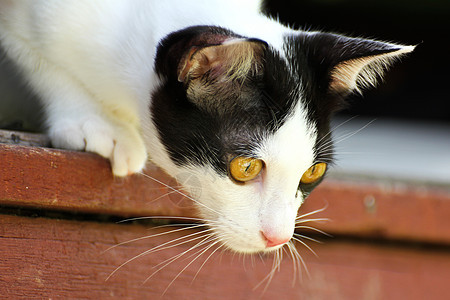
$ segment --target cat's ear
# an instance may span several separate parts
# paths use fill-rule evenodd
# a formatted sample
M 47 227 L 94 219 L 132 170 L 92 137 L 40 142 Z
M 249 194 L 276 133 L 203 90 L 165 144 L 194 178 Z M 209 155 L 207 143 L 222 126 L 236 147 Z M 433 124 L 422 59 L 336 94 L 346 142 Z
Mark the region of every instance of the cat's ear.
M 403 55 L 414 50 L 414 46 L 406 46 L 366 39 L 354 38 L 328 33 L 301 34 L 301 38 L 307 52 L 308 59 L 315 65 L 313 66 L 322 72 L 321 76 L 324 77 L 328 85 L 328 89 L 330 93 L 346 94 L 354 91 L 361 92 L 361 89 L 375 85 L 390 65 Z
M 193 46 L 184 56 L 180 62 L 178 68 L 178 80 L 186 84 L 194 80 L 204 78 L 210 81 L 219 82 L 243 81 L 247 76 L 255 75 L 262 70 L 262 60 L 265 43 L 256 40 L 236 39 L 232 39 L 218 45 Z

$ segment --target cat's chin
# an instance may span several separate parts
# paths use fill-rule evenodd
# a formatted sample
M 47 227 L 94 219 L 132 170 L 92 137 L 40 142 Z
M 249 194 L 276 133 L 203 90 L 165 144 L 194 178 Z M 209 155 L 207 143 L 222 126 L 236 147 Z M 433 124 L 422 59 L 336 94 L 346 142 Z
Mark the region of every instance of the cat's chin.
M 254 245 L 239 245 L 234 243 L 232 244 L 228 243 L 224 243 L 228 250 L 229 250 L 233 252 L 252 255 L 253 254 L 269 254 L 275 252 L 285 246 L 287 243 L 271 247 L 262 246 L 258 245 L 252 246 Z
M 228 249 L 234 252 L 245 254 L 253 255 L 254 254 L 270 254 L 282 248 L 285 244 L 277 246 L 273 247 L 259 248 L 254 248 L 234 247 L 228 247 Z

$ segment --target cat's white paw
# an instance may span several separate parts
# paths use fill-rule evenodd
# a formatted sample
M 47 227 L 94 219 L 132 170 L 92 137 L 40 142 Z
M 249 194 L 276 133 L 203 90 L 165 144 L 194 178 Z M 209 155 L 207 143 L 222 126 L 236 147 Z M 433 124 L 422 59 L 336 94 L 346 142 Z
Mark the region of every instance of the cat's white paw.
M 50 127 L 49 134 L 54 147 L 75 150 L 82 150 L 96 153 L 110 160 L 114 176 L 126 176 L 141 171 L 144 167 L 147 160 L 147 155 L 144 143 L 140 135 L 136 129 L 125 124 L 114 124 L 107 122 L 100 118 L 95 116 L 91 116 L 75 120 L 65 119 L 55 123 Z

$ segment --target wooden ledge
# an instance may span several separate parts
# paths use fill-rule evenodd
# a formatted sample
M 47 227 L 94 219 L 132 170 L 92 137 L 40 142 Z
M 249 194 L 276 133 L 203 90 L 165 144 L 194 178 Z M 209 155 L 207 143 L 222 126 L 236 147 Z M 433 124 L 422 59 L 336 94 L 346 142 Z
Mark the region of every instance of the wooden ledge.
M 188 232 L 176 232 L 129 243 L 106 251 L 110 247 L 122 242 L 158 233 L 164 233 L 167 229 L 148 228 L 137 224 L 131 226 L 103 223 L 2 216 L 0 223 L 0 290 L 7 299 L 57 298 L 64 299 L 271 299 L 449 299 L 448 279 L 450 275 L 450 262 L 448 252 L 432 249 L 408 249 L 402 247 L 360 243 L 338 240 L 330 240 L 323 244 L 307 243 L 318 253 L 318 259 L 304 247 L 297 243 L 298 248 L 309 270 L 309 276 L 302 270 L 303 277 L 293 285 L 293 263 L 289 254 L 284 255 L 280 270 L 275 273 L 272 281 L 263 295 L 263 287 L 253 290 L 269 272 L 272 265 L 273 256 L 242 257 L 220 250 L 214 253 L 215 247 L 208 249 L 204 246 L 188 251 L 195 241 L 142 256 L 127 264 L 107 280 L 108 276 L 124 262 L 154 247 L 186 236 Z M 164 261 L 188 250 L 186 255 L 166 267 L 148 281 L 143 283 Z M 202 249 L 206 250 L 197 260 L 193 260 Z M 173 279 L 175 280 L 163 297 L 163 293 Z M 190 266 L 183 270 L 191 262 Z
M 113 178 L 109 162 L 95 154 L 38 147 L 32 147 L 4 144 L 0 144 L 0 204 L 14 206 L 69 211 L 75 212 L 108 214 L 126 217 L 133 216 L 159 215 L 164 216 L 193 216 L 194 208 L 191 203 L 182 197 L 174 193 L 167 187 L 142 175 L 137 174 L 126 178 Z M 149 166 L 148 172 L 166 184 L 174 185 L 174 180 L 160 170 L 153 166 Z
M 269 273 L 273 256 L 243 259 L 228 252 L 216 251 L 206 245 L 194 249 L 195 241 L 181 243 L 192 233 L 203 237 L 208 233 L 194 230 L 167 232 L 176 227 L 152 228 L 134 223 L 130 225 L 88 221 L 79 219 L 70 220 L 9 215 L 11 207 L 89 213 L 95 218 L 100 213 L 124 218 L 135 216 L 195 216 L 195 209 L 189 200 L 172 192 L 170 188 L 143 175 L 134 175 L 125 179 L 112 177 L 108 161 L 94 154 L 0 143 L 0 290 L 6 298 L 116 298 L 160 298 L 172 280 L 176 279 L 165 295 L 167 299 L 203 299 L 207 295 L 214 295 L 215 299 L 276 299 L 322 298 L 363 299 L 398 299 L 449 298 L 448 279 L 450 275 L 449 245 L 450 240 L 450 192 L 445 189 L 438 189 L 423 185 L 328 179 L 315 190 L 300 210 L 300 214 L 325 209 L 305 218 L 330 218 L 331 222 L 305 223 L 337 236 L 323 244 L 308 243 L 320 257 L 315 257 L 303 245 L 297 245 L 310 271 L 310 276 L 293 286 L 293 261 L 286 255 L 265 294 L 260 289 L 252 290 Z M 168 185 L 176 185 L 175 181 L 151 164 L 146 171 L 148 175 Z M 106 281 L 109 275 L 124 262 L 158 245 L 162 245 L 163 251 L 143 255 L 127 264 Z M 168 266 L 146 283 L 141 283 L 165 262 L 186 251 L 186 255 Z M 396 243 L 366 243 L 374 238 L 396 240 Z M 404 241 L 428 243 L 421 247 L 413 247 Z M 360 237 L 362 242 L 342 238 L 342 236 Z M 141 239 L 157 233 L 162 234 L 151 238 Z M 192 261 L 199 253 L 203 253 L 198 260 Z M 163 244 L 171 240 L 177 245 Z M 436 244 L 440 247 L 432 247 L 429 243 Z M 111 245 L 116 247 L 105 252 Z
M 113 178 L 108 161 L 94 154 L 36 147 L 0 144 L 0 205 L 76 212 L 109 214 L 122 217 L 141 216 L 168 216 L 195 217 L 195 209 L 190 200 L 172 192 L 169 188 L 143 175 L 134 175 L 128 178 Z M 431 188 L 426 186 L 412 186 L 399 183 L 381 184 L 377 182 L 368 182 L 364 183 L 345 180 L 329 179 L 316 189 L 301 208 L 300 214 L 326 207 L 325 211 L 312 216 L 318 218 L 330 218 L 330 222 L 315 224 L 316 227 L 334 235 L 344 235 L 373 238 L 381 238 L 450 245 L 450 194 L 448 190 Z M 149 175 L 169 185 L 176 185 L 175 181 L 151 164 L 146 171 Z
M 450 245 L 450 191 L 445 188 L 440 188 L 423 185 L 415 185 L 398 182 L 389 183 L 373 181 L 369 182 L 329 179 L 316 189 L 301 208 L 301 212 L 313 211 L 322 207 L 328 207 L 320 215 L 329 218 L 330 222 L 320 224 L 319 228 L 335 235 L 346 235 L 364 238 L 385 239 Z

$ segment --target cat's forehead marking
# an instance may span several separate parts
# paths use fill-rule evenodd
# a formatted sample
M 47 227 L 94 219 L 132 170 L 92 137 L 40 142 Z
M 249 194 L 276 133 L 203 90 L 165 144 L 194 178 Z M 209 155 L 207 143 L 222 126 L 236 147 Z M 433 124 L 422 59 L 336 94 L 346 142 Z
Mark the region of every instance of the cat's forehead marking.
M 298 185 L 299 177 L 305 171 L 314 163 L 316 156 L 317 127 L 311 116 L 311 112 L 308 106 L 309 101 L 308 94 L 304 90 L 301 74 L 299 74 L 299 66 L 292 64 L 295 54 L 293 48 L 286 44 L 282 51 L 276 50 L 279 54 L 282 62 L 286 65 L 285 76 L 290 77 L 289 83 L 288 97 L 291 98 L 291 106 L 279 128 L 265 139 L 259 153 L 266 161 L 267 166 L 268 181 L 281 183 L 278 178 L 282 178 L 282 184 L 288 189 L 296 189 Z
M 289 173 L 296 172 L 295 179 L 298 185 L 298 177 L 313 163 L 315 154 L 316 129 L 314 124 L 308 121 L 307 115 L 307 111 L 301 100 L 299 100 L 290 113 L 281 127 L 276 131 L 268 136 L 263 142 L 259 155 L 266 160 L 267 165 L 279 168 L 279 172 L 287 171 Z
M 228 93 L 229 89 L 220 89 L 221 93 L 204 93 L 198 97 L 186 96 L 184 89 L 168 81 L 159 87 L 153 94 L 152 107 L 153 117 L 160 134 L 161 140 L 172 160 L 179 167 L 186 165 L 211 165 L 219 175 L 226 177 L 229 157 L 233 155 L 264 156 L 275 165 L 291 165 L 292 172 L 299 173 L 306 170 L 314 159 L 314 143 L 315 121 L 310 106 L 311 98 L 304 92 L 303 73 L 307 67 L 298 65 L 292 57 L 291 48 L 279 45 L 268 45 L 264 52 L 258 53 L 257 57 L 262 56 L 263 72 L 254 74 L 242 85 Z M 201 81 L 208 88 L 217 82 Z M 291 159 L 295 164 L 284 161 Z M 257 153 L 264 149 L 265 153 Z

